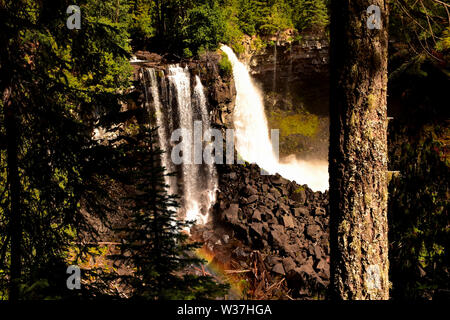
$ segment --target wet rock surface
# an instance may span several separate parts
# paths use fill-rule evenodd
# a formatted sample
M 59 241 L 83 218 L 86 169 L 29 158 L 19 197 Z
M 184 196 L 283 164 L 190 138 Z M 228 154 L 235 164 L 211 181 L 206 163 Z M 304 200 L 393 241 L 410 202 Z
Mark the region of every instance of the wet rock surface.
M 329 135 L 329 38 L 324 34 L 307 32 L 300 34 L 288 32 L 277 37 L 264 38 L 266 45 L 262 47 L 254 46 L 255 38 L 247 38 L 244 44 L 246 51 L 239 57 L 248 63 L 252 76 L 261 87 L 263 92 L 266 115 L 270 129 L 280 129 L 280 140 L 279 149 L 281 157 L 293 154 L 302 159 L 308 159 L 327 160 Z
M 183 67 L 188 67 L 191 74 L 191 87 L 195 86 L 195 76 L 198 75 L 206 89 L 208 103 L 207 103 L 213 127 L 221 129 L 232 127 L 232 115 L 234 108 L 236 96 L 236 90 L 233 78 L 231 74 L 223 74 L 219 66 L 222 56 L 217 52 L 206 52 L 197 59 L 180 59 L 180 57 L 166 55 L 162 56 L 155 53 L 144 51 L 137 51 L 134 55 L 139 61 L 132 63 L 133 75 L 136 85 L 133 89 L 133 97 L 130 98 L 126 106 L 128 108 L 132 107 L 136 108 L 144 106 L 145 98 L 144 90 L 140 85 L 142 82 L 139 75 L 142 68 L 152 68 L 158 71 L 164 71 L 167 77 L 169 65 L 178 64 Z

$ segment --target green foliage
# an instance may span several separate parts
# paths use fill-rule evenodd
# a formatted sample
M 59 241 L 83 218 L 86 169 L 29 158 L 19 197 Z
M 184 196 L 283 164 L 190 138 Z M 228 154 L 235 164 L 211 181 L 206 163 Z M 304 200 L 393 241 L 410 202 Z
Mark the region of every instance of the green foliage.
M 449 275 L 445 270 L 449 263 L 448 241 L 449 237 L 448 222 L 448 212 L 449 204 L 448 195 L 450 170 L 448 164 L 442 161 L 442 156 L 439 151 L 443 145 L 429 135 L 424 141 L 413 143 L 405 142 L 401 145 L 402 155 L 397 164 L 401 170 L 401 175 L 392 179 L 389 187 L 390 199 L 389 205 L 391 274 L 393 283 L 393 297 L 407 299 L 429 298 L 436 294 L 436 289 L 442 289 L 447 290 L 450 286 Z
M 240 21 L 238 17 L 239 8 L 236 4 L 236 0 L 231 0 L 230 5 L 222 7 L 225 24 L 225 30 L 223 38 L 223 43 L 230 45 L 237 54 L 244 52 L 244 48 L 241 43 L 241 40 L 245 32 L 242 31 L 240 27 Z
M 390 9 L 390 39 L 407 43 L 410 52 L 417 55 L 424 54 L 436 61 L 439 61 L 441 64 L 450 63 L 449 34 L 450 23 L 448 17 L 448 6 L 445 2 L 428 0 L 421 1 L 407 0 L 402 1 L 394 1 Z
M 154 139 L 157 130 L 142 128 L 140 133 L 127 139 L 127 143 L 121 145 L 123 156 L 120 167 L 127 184 L 135 186 L 135 190 L 127 198 L 132 204 L 128 207 L 132 213 L 130 221 L 126 227 L 118 230 L 123 234 L 120 254 L 111 256 L 124 265 L 132 266 L 134 270 L 132 275 L 116 275 L 131 291 L 134 299 L 188 299 L 211 298 L 225 293 L 227 286 L 217 284 L 210 277 L 193 275 L 189 273 L 189 266 L 203 262 L 194 256 L 193 250 L 198 248 L 200 244 L 188 242 L 188 236 L 183 230 L 192 226 L 193 222 L 178 219 L 176 210 L 178 206 L 176 196 L 167 194 L 167 186 L 164 181 L 164 168 L 158 165 L 161 151 L 155 147 L 156 143 Z
M 280 129 L 280 135 L 284 137 L 297 134 L 309 137 L 313 136 L 317 133 L 319 122 L 318 116 L 311 114 L 307 113 L 301 114 L 289 114 L 288 112 L 280 111 L 278 112 L 272 112 L 272 113 L 269 119 L 272 127 Z
M 293 22 L 297 30 L 302 31 L 308 29 L 315 31 L 319 31 L 324 29 L 329 23 L 329 18 L 327 10 L 327 6 L 326 1 L 322 0 L 293 0 L 292 5 L 294 9 L 293 18 Z
M 447 29 L 442 32 L 442 38 L 438 42 L 436 45 L 437 50 L 441 52 L 450 52 L 450 25 Z
M 317 0 L 313 1 L 303 0 L 274 0 L 270 1 L 250 0 L 239 0 L 231 2 L 231 6 L 236 8 L 237 23 L 241 31 L 248 35 L 273 35 L 289 28 L 295 28 L 299 31 L 306 29 L 319 29 L 325 27 L 328 23 L 328 14 L 325 0 Z
M 184 48 L 183 51 L 183 57 L 188 58 L 192 58 L 193 56 L 193 55 L 192 51 L 188 48 Z
M 183 40 L 184 44 L 195 54 L 198 54 L 200 48 L 208 50 L 212 50 L 217 48 L 224 37 L 225 31 L 225 26 L 223 14 L 217 2 L 218 1 L 210 1 L 206 4 L 204 4 L 194 7 L 188 11 L 187 15 L 186 30 L 185 36 Z
M 237 23 L 240 30 L 244 33 L 248 35 L 252 35 L 256 34 L 256 30 L 257 18 L 255 2 L 247 0 L 239 0 L 235 2 L 233 8 L 236 8 L 235 12 L 237 19 Z
M 221 55 L 221 59 L 219 63 L 220 72 L 223 77 L 228 77 L 232 75 L 232 65 L 228 57 L 225 53 L 222 52 Z
M 217 0 L 213 1 L 201 1 L 174 0 L 170 1 L 156 1 L 149 14 L 152 16 L 151 22 L 155 32 L 151 42 L 154 48 L 164 51 L 169 51 L 186 57 L 190 57 L 198 54 L 201 49 L 212 50 L 216 49 L 224 37 L 226 28 L 223 13 L 224 12 L 220 7 Z
M 131 20 L 128 26 L 128 30 L 133 43 L 133 47 L 139 47 L 144 48 L 146 43 L 150 41 L 156 34 L 156 30 L 153 21 L 152 17 L 152 13 L 155 7 L 155 3 L 153 1 L 139 0 L 130 1 Z
M 292 17 L 291 19 L 292 14 L 290 6 L 283 1 L 276 1 L 268 13 L 265 18 L 265 22 L 259 26 L 260 33 L 267 35 L 271 35 L 276 34 L 289 28 L 293 28 Z
M 431 57 L 423 52 L 418 55 L 413 51 L 392 48 L 390 63 L 391 71 L 388 84 L 391 112 L 395 112 L 395 121 L 390 123 L 389 142 L 390 170 L 400 170 L 400 175 L 392 178 L 389 187 L 389 204 L 388 213 L 390 249 L 390 278 L 393 284 L 391 295 L 395 299 L 425 299 L 436 298 L 450 288 L 450 278 L 448 272 L 449 258 L 448 245 L 449 233 L 448 224 L 449 191 L 450 164 L 448 152 L 449 122 L 447 89 L 450 85 L 450 77 L 442 66 Z M 399 102 L 403 109 L 398 109 Z
M 316 30 L 322 30 L 328 23 L 326 0 L 214 0 L 210 1 L 202 0 L 182 0 L 154 1 L 151 6 L 144 1 L 136 1 L 130 7 L 133 24 L 129 30 L 134 44 L 140 43 L 141 47 L 146 43 L 154 50 L 169 51 L 187 57 L 198 55 L 200 49 L 209 50 L 215 50 L 221 42 L 230 45 L 238 54 L 244 50 L 241 41 L 244 34 L 251 35 L 275 35 L 287 29 L 296 28 L 300 31 L 305 29 Z
M 0 188 L 2 193 L 0 215 L 0 274 L 10 274 L 11 264 L 11 234 L 14 227 L 10 224 L 11 197 L 19 197 L 19 207 L 13 214 L 22 216 L 19 229 L 21 251 L 19 257 L 22 267 L 18 283 L 24 298 L 64 297 L 72 295 L 65 287 L 66 254 L 72 242 L 78 241 L 82 233 L 96 232 L 92 225 L 80 211 L 82 197 L 86 202 L 85 207 L 100 218 L 106 212 L 98 205 L 105 196 L 98 184 L 98 173 L 102 171 L 102 158 L 108 153 L 91 140 L 92 120 L 95 114 L 104 115 L 107 111 L 120 110 L 119 90 L 125 90 L 129 85 L 130 67 L 127 60 L 129 52 L 128 37 L 125 26 L 127 19 L 126 11 L 119 10 L 110 2 L 89 0 L 77 2 L 83 13 L 82 30 L 68 30 L 65 25 L 68 1 L 42 2 L 25 1 L 2 1 L 0 8 L 2 13 L 1 26 L 4 31 L 0 37 L 5 46 L 1 52 L 0 77 L 0 87 L 3 97 L 0 112 L 1 129 L 0 160 L 1 169 Z M 19 193 L 12 189 L 5 173 L 11 169 L 12 162 L 6 158 L 6 141 L 14 141 L 17 148 L 18 183 Z M 6 130 L 5 117 L 11 112 L 17 131 Z M 0 291 L 3 297 L 8 286 L 8 278 L 2 276 L 0 280 Z M 11 96 L 5 95 L 10 90 Z

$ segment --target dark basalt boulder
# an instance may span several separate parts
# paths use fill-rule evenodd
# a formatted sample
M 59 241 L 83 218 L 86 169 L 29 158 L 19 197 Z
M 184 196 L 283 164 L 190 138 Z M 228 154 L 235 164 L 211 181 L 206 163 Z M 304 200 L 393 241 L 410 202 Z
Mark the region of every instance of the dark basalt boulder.
M 275 277 L 285 277 L 294 297 L 305 298 L 324 296 L 326 287 L 329 281 L 328 206 L 328 193 L 314 192 L 305 185 L 301 186 L 287 180 L 279 176 L 268 176 L 260 174 L 260 168 L 255 164 L 219 166 L 219 190 L 217 196 L 219 200 L 214 208 L 213 217 L 216 224 L 225 226 L 229 229 L 230 238 L 241 241 L 248 251 L 256 250 L 266 257 L 264 262 L 268 271 Z

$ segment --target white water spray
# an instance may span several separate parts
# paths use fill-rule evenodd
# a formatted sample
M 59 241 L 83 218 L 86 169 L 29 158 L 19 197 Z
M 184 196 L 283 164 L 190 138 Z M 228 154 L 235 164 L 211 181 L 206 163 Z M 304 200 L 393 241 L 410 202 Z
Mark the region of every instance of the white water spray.
M 195 86 L 191 89 L 191 82 L 190 73 L 187 67 L 183 68 L 178 65 L 172 65 L 168 67 L 167 81 L 163 71 L 157 71 L 152 68 L 144 69 L 145 94 L 148 111 L 155 114 L 159 144 L 164 152 L 161 156 L 161 163 L 169 173 L 176 173 L 176 175 L 165 177 L 165 183 L 169 186 L 168 194 L 179 194 L 181 202 L 180 215 L 187 220 L 196 220 L 200 225 L 208 222 L 209 212 L 216 200 L 216 193 L 218 186 L 218 178 L 214 162 L 203 163 L 202 161 L 196 163 L 194 158 L 197 148 L 200 152 L 210 142 L 199 139 L 201 145 L 196 145 L 195 135 L 199 133 L 205 133 L 211 130 L 210 117 L 207 106 L 207 101 L 204 88 L 199 77 L 195 77 Z M 177 143 L 171 140 L 173 134 L 178 130 L 174 129 L 180 129 L 184 131 L 182 152 L 184 161 L 180 164 L 175 164 L 171 156 Z
M 167 136 L 167 131 L 166 124 L 163 118 L 162 107 L 159 91 L 159 85 L 157 79 L 155 70 L 152 68 L 147 68 L 146 70 L 148 74 L 150 82 L 150 91 L 152 98 L 154 109 L 156 116 L 156 122 L 158 129 L 157 131 L 160 144 L 160 147 L 163 152 L 161 155 L 161 162 L 166 171 L 170 173 L 174 170 L 173 165 L 170 158 L 170 147 L 169 140 Z M 175 189 L 174 184 L 172 177 L 165 175 L 165 184 L 169 186 L 168 190 L 169 194 L 173 194 Z M 147 96 L 147 101 L 149 100 Z
M 192 135 L 194 131 L 193 112 L 191 101 L 190 75 L 187 67 L 183 68 L 178 65 L 169 66 L 169 73 L 168 77 L 169 81 L 174 87 L 176 91 L 176 97 L 178 108 L 179 124 L 182 129 L 186 130 L 190 137 L 188 143 L 192 143 Z M 184 205 L 186 212 L 186 220 L 197 220 L 197 222 L 204 223 L 202 215 L 200 213 L 200 205 L 198 197 L 197 178 L 198 180 L 198 166 L 189 161 L 185 161 L 182 163 L 183 185 L 184 192 L 183 195 Z M 190 153 L 187 152 L 183 155 L 190 160 L 192 158 Z M 190 145 L 182 151 L 192 150 L 192 146 Z
M 218 179 L 216 170 L 214 162 L 210 162 L 206 167 L 206 171 L 205 180 L 206 184 L 201 192 L 201 200 L 205 205 L 205 211 L 203 214 L 204 218 L 204 222 L 206 222 L 208 218 L 208 214 L 210 209 L 215 202 L 216 198 L 216 192 L 218 188 Z M 209 113 L 207 109 L 205 93 L 204 92 L 204 88 L 198 75 L 195 77 L 196 83 L 194 90 L 194 99 L 199 109 L 201 115 L 202 125 L 202 129 L 203 133 L 208 132 L 211 128 L 210 121 L 210 117 Z
M 290 180 L 295 181 L 299 184 L 307 184 L 311 189 L 316 190 L 325 191 L 328 187 L 328 163 L 325 161 L 314 161 L 298 160 L 293 154 L 280 162 L 273 149 L 272 143 L 269 137 L 269 131 L 264 109 L 263 96 L 250 76 L 248 68 L 243 63 L 239 61 L 232 49 L 224 45 L 220 49 L 226 53 L 232 65 L 234 78 L 237 92 L 236 103 L 233 116 L 233 120 L 236 132 L 236 148 L 241 157 L 248 162 L 255 163 L 268 172 L 272 174 L 278 173 L 285 178 Z

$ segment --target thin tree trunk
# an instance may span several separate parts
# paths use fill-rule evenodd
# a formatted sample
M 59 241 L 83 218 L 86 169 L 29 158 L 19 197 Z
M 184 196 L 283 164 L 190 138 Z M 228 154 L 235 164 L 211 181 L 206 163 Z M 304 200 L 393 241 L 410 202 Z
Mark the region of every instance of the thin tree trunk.
M 18 166 L 18 138 L 17 126 L 14 107 L 10 99 L 11 93 L 11 88 L 6 88 L 3 94 L 3 102 L 7 148 L 7 180 L 9 188 L 10 206 L 9 224 L 8 228 L 11 239 L 10 285 L 9 300 L 19 300 L 19 286 L 21 275 L 21 243 L 22 239 L 21 224 L 20 197 L 20 184 Z
M 116 4 L 116 8 L 115 21 L 117 23 L 119 22 L 120 6 L 120 0 L 117 0 Z
M 153 231 L 155 236 L 154 241 L 155 239 L 154 247 L 157 251 L 156 250 L 157 254 L 161 255 L 161 249 L 162 251 L 160 240 L 160 232 L 163 232 L 159 225 L 159 212 L 157 208 L 157 196 L 159 191 L 155 188 L 158 186 L 150 182 L 150 202 L 151 208 L 153 215 Z M 163 299 L 162 295 L 163 289 L 163 284 L 162 286 L 163 279 L 162 275 L 164 271 L 161 267 L 162 258 L 157 260 L 156 270 L 158 274 L 157 281 L 157 287 L 158 293 L 157 295 L 158 299 Z M 155 159 L 154 148 L 153 132 L 151 132 L 151 137 L 149 145 L 151 158 L 149 164 L 152 168 L 152 174 L 155 174 L 155 164 L 160 159 Z
M 333 0 L 331 15 L 331 50 L 330 54 L 331 76 L 329 173 L 330 173 L 330 202 L 331 216 L 330 220 L 331 264 L 331 293 L 333 298 L 342 299 L 389 299 L 387 217 L 387 117 L 386 94 L 387 83 L 388 9 L 386 0 Z M 369 29 L 367 25 L 368 14 L 367 10 L 370 5 L 379 6 L 381 13 L 382 29 Z
M 164 3 L 160 3 L 165 0 L 157 0 L 155 1 L 156 9 L 156 22 L 157 28 L 156 32 L 159 39 L 163 39 L 164 34 L 162 21 L 163 17 L 163 9 Z

